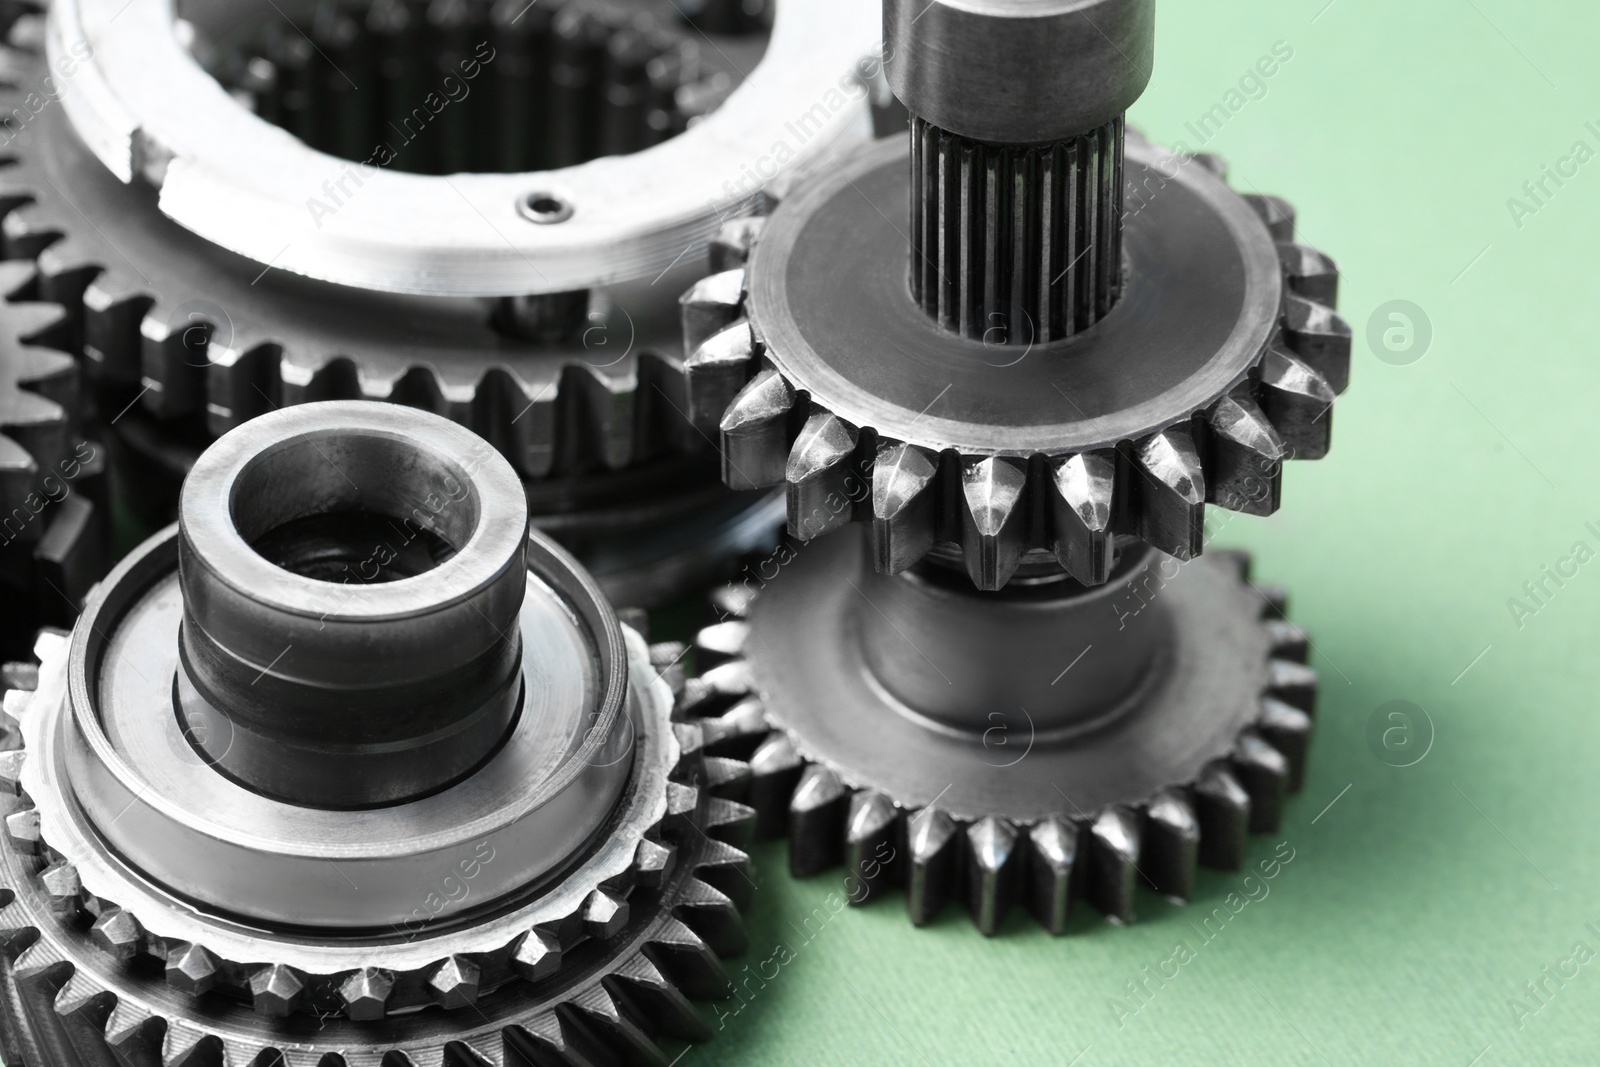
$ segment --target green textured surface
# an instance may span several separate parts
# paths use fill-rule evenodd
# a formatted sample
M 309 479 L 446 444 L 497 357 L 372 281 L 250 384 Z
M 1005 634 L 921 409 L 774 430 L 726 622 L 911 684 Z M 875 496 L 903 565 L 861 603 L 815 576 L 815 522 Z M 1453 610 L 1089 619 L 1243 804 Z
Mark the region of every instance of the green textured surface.
M 687 1050 L 680 1065 L 1035 1063 L 1204 1065 L 1418 1063 L 1450 1066 L 1591 1063 L 1600 1055 L 1600 959 L 1547 986 L 1543 1007 L 1524 987 L 1583 943 L 1600 953 L 1600 915 L 1597 804 L 1600 560 L 1588 563 L 1519 629 L 1506 602 L 1581 541 L 1600 552 L 1600 495 L 1590 467 L 1600 363 L 1595 357 L 1600 158 L 1588 164 L 1518 228 L 1506 201 L 1581 140 L 1600 151 L 1600 14 L 1592 4 L 1454 0 L 1162 0 L 1156 77 L 1133 117 L 1154 140 L 1198 142 L 1185 130 L 1281 40 L 1295 55 L 1207 146 L 1228 157 L 1236 186 L 1286 194 L 1300 207 L 1301 238 L 1332 253 L 1345 269 L 1341 306 L 1358 333 L 1353 384 L 1338 410 L 1333 456 L 1290 468 L 1278 518 L 1231 520 L 1219 540 L 1255 549 L 1258 577 L 1290 586 L 1293 618 L 1312 629 L 1325 686 L 1308 782 L 1281 831 L 1297 858 L 1207 946 L 1191 929 L 1240 879 L 1210 874 L 1189 910 L 1146 898 L 1140 923 L 1122 930 L 1097 922 L 1054 940 L 1017 915 L 999 938 L 983 940 L 954 909 L 933 929 L 912 930 L 897 897 L 831 917 L 808 943 L 792 926 L 842 885 L 840 875 L 792 882 L 780 847 L 758 852 L 764 891 L 752 923 L 752 965 L 786 942 L 799 950 L 708 1045 Z M 1427 757 L 1405 770 L 1381 763 L 1367 743 L 1368 719 L 1391 699 L 1420 704 L 1437 730 Z M 1423 307 L 1435 334 L 1425 358 L 1405 366 L 1379 361 L 1363 339 L 1374 308 L 1399 298 Z M 1197 955 L 1122 1026 L 1108 1000 L 1155 965 L 1184 939 Z M 1255 858 L 1270 856 L 1275 839 L 1256 840 Z

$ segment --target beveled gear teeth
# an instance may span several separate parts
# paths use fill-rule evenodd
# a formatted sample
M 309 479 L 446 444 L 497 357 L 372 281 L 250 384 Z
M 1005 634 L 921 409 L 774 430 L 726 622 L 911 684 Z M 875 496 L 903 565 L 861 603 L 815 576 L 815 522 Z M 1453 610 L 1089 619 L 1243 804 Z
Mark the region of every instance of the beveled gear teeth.
M 1169 784 L 1138 804 L 1115 804 L 1098 811 L 1071 810 L 1025 823 L 998 814 L 964 818 L 941 806 L 906 806 L 872 783 L 850 781 L 841 770 L 806 757 L 802 743 L 766 710 L 744 653 L 749 635 L 748 612 L 760 593 L 731 586 L 715 598 L 724 617 L 695 638 L 697 659 L 710 667 L 687 683 L 676 715 L 701 726 L 706 751 L 750 760 L 747 801 L 755 810 L 755 833 L 760 838 L 788 837 L 791 874 L 803 878 L 846 865 L 863 883 L 857 904 L 900 886 L 913 924 L 932 924 L 950 903 L 963 903 L 977 928 L 986 935 L 1000 931 L 1013 906 L 1023 906 L 1053 935 L 1068 932 L 1075 904 L 1085 902 L 1116 923 L 1131 922 L 1138 911 L 1139 886 L 1178 902 L 1194 895 L 1198 867 L 1241 870 L 1250 834 L 1273 833 L 1281 823 L 1286 799 L 1302 787 L 1317 693 L 1317 673 L 1305 664 L 1310 645 L 1303 630 L 1283 619 L 1283 593 L 1261 585 L 1260 620 L 1268 651 L 1265 679 L 1255 699 L 1253 723 L 1239 734 L 1229 755 L 1209 763 L 1193 781 Z M 1243 583 L 1250 583 L 1250 559 L 1244 552 L 1213 552 Z M 872 865 L 867 859 L 885 855 L 894 861 Z
M 692 421 L 706 434 L 719 434 L 727 483 L 743 489 L 789 484 L 790 531 L 804 540 L 858 518 L 871 519 L 874 563 L 884 573 L 902 572 L 944 542 L 954 542 L 980 590 L 1000 589 L 1031 550 L 1049 551 L 1076 580 L 1099 585 L 1108 579 L 1114 537 L 1131 534 L 1183 561 L 1203 551 L 1206 505 L 1254 515 L 1271 515 L 1280 505 L 1283 461 L 1322 458 L 1330 448 L 1332 403 L 1348 384 L 1352 338 L 1349 327 L 1335 311 L 1339 269 L 1330 257 L 1294 240 L 1294 209 L 1280 197 L 1245 196 L 1276 242 L 1286 289 L 1278 328 L 1248 377 L 1208 407 L 1138 440 L 1105 442 L 1103 447 L 1068 455 L 1025 456 L 942 453 L 928 442 L 894 440 L 849 423 L 783 375 L 780 353 L 771 353 L 749 318 L 746 264 L 762 232 L 759 218 L 727 224 L 713 244 L 722 272 L 697 284 L 683 299 L 687 398 Z M 870 507 L 863 505 L 864 487 L 846 497 L 853 505 L 817 512 L 819 501 L 843 491 L 856 462 L 870 465 Z M 1215 157 L 1197 158 L 1219 176 L 1226 170 Z M 874 450 L 866 457 L 850 454 L 865 442 Z

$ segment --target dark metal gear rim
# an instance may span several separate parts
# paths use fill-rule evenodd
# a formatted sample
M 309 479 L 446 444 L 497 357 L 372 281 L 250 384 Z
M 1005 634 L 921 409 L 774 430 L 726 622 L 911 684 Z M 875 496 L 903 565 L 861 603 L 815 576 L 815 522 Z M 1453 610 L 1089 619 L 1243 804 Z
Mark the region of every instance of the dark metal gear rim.
M 1283 619 L 1286 599 L 1280 591 L 1250 584 L 1248 555 L 1219 551 L 1189 562 L 1159 589 L 1156 602 L 1176 609 L 1180 666 L 1204 666 L 1212 644 L 1238 644 L 1219 684 L 1238 699 L 1212 701 L 1210 729 L 1192 751 L 1160 770 L 1121 766 L 1142 779 L 1093 791 L 1071 784 L 1042 742 L 1016 763 L 1012 748 L 992 752 L 971 736 L 961 742 L 908 716 L 867 679 L 836 609 L 855 592 L 841 577 L 859 572 L 864 538 L 836 535 L 797 550 L 779 575 L 759 588 L 727 587 L 715 596 L 726 620 L 702 632 L 697 644 L 703 673 L 685 689 L 681 714 L 703 721 L 708 750 L 739 755 L 752 763 L 751 802 L 758 810 L 758 835 L 789 837 L 791 872 L 800 877 L 847 865 L 873 897 L 897 884 L 908 890 L 908 910 L 917 925 L 933 922 L 948 900 L 964 900 L 981 932 L 995 934 L 1011 904 L 1024 904 L 1051 933 L 1065 933 L 1074 901 L 1083 899 L 1116 921 L 1132 920 L 1139 883 L 1178 900 L 1190 897 L 1198 864 L 1234 870 L 1242 863 L 1246 834 L 1274 831 L 1303 777 L 1317 686 L 1305 633 Z M 1087 763 L 1095 752 L 1127 752 L 1130 731 L 1158 737 L 1194 711 L 1174 698 L 1162 714 L 1125 711 L 1104 727 L 1065 740 L 1074 760 Z M 1036 799 L 1030 805 L 961 794 L 960 775 L 927 769 L 927 753 L 963 756 L 967 772 L 1029 778 Z M 908 853 L 880 871 L 870 861 L 885 845 Z M 1160 686 L 1135 698 L 1147 702 L 1172 698 L 1172 687 Z M 816 722 L 837 726 L 833 738 L 818 737 Z M 862 740 L 862 730 L 879 725 L 884 736 Z M 784 699 L 806 702 L 805 719 Z M 833 633 L 831 648 L 812 654 Z

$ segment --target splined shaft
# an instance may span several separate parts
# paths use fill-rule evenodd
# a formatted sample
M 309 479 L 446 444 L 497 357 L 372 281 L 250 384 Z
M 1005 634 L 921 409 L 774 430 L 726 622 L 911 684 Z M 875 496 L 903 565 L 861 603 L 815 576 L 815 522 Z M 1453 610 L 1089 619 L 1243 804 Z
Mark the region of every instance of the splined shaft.
M 913 116 L 911 132 L 911 283 L 914 299 L 946 329 L 991 343 L 1024 345 L 1067 337 L 1098 322 L 1115 304 L 1121 285 L 1121 226 L 1125 121 L 1120 116 L 1098 129 L 1072 139 L 1037 145 L 994 145 L 968 139 Z

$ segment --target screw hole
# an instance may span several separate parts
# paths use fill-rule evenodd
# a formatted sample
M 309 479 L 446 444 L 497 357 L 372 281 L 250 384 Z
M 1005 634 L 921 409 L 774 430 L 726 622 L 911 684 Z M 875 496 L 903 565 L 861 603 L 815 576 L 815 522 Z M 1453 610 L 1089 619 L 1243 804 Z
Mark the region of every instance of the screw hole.
M 519 202 L 518 208 L 523 217 L 536 224 L 545 225 L 556 224 L 567 220 L 573 215 L 574 209 L 570 202 L 558 195 L 547 192 L 532 192 L 524 196 Z

